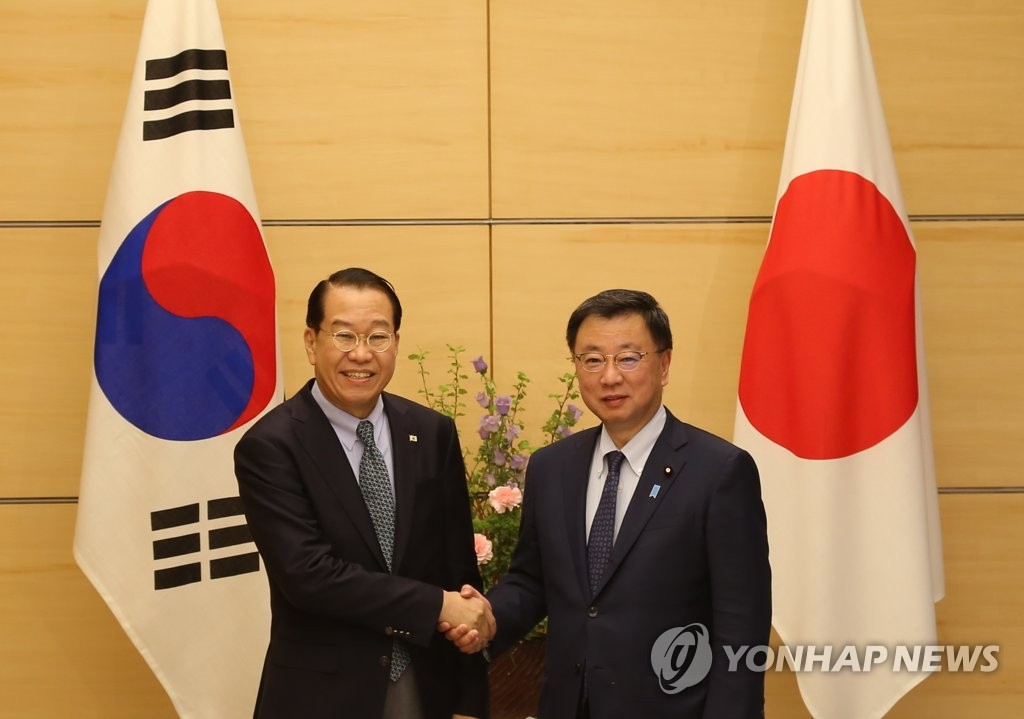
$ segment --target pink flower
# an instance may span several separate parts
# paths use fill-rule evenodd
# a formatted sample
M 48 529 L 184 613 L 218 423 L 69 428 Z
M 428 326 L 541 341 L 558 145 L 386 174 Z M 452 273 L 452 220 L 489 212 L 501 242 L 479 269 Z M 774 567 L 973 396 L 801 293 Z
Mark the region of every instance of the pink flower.
M 522 503 L 522 492 L 518 487 L 507 485 L 503 485 L 491 490 L 488 495 L 488 501 L 495 510 L 499 514 L 517 507 Z
M 480 533 L 474 533 L 474 546 L 477 559 L 478 565 L 488 563 L 493 557 L 493 546 L 491 541 L 484 535 Z

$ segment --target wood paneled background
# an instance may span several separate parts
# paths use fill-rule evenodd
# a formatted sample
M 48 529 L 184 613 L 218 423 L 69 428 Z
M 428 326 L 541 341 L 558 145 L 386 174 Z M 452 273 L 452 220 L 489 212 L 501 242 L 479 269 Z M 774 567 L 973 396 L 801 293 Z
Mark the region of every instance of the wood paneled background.
M 241 122 L 277 282 L 287 392 L 294 392 L 310 374 L 300 343 L 305 298 L 315 281 L 343 265 L 366 265 L 394 281 L 407 308 L 401 354 L 428 348 L 435 380 L 444 372 L 446 343 L 489 358 L 501 384 L 523 369 L 532 379 L 528 413 L 535 425 L 567 364 L 563 322 L 579 300 L 610 285 L 645 288 L 659 298 L 673 320 L 677 346 L 667 401 L 676 414 L 730 437 L 747 300 L 769 230 L 802 29 L 804 0 L 377 0 L 221 0 L 220 8 Z M 0 717 L 171 717 L 174 711 L 161 688 L 71 558 L 95 315 L 97 229 L 144 15 L 144 0 L 0 0 L 0 341 L 0 667 Z M 883 99 L 919 258 L 947 575 L 947 596 L 938 606 L 940 643 L 1001 643 L 1000 668 L 992 674 L 940 674 L 926 680 L 895 707 L 892 717 L 1019 716 L 1024 710 L 1024 486 L 1018 470 L 1024 432 L 1024 7 L 1019 0 L 862 0 Z M 805 717 L 792 675 L 771 673 L 767 711 L 771 717 Z M 413 362 L 403 360 L 391 388 L 414 397 L 419 383 Z

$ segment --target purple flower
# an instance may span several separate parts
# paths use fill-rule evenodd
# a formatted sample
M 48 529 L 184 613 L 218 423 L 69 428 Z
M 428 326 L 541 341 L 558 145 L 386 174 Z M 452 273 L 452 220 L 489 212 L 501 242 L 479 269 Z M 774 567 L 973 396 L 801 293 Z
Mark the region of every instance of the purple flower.
M 527 458 L 522 455 L 515 454 L 509 459 L 509 464 L 512 470 L 518 471 L 524 468 L 527 463 Z
M 493 453 L 493 461 L 496 466 L 503 466 L 505 465 L 507 454 L 499 449 L 495 449 Z
M 474 368 L 478 373 L 483 374 L 487 371 L 488 367 L 482 356 L 478 356 L 478 357 L 471 361 Z
M 489 399 L 487 395 L 484 391 L 479 391 L 476 396 L 476 401 L 482 408 L 487 408 L 489 404 Z
M 482 439 L 486 439 L 492 434 L 500 428 L 500 418 L 496 415 L 485 415 L 481 419 L 478 432 Z
M 507 429 L 505 435 L 506 440 L 511 443 L 520 436 L 521 428 L 516 424 L 509 424 Z
M 584 413 L 584 411 L 574 404 L 571 403 L 567 405 L 566 410 L 571 417 L 574 422 L 579 420 Z
M 567 426 L 563 425 L 559 425 L 556 431 L 559 436 L 563 438 L 570 436 L 572 434 L 572 430 Z
M 495 401 L 495 405 L 498 412 L 501 416 L 507 415 L 510 410 L 512 401 L 510 396 L 503 395 L 497 397 Z
M 496 483 L 496 476 L 492 473 L 488 473 L 484 475 L 484 479 L 488 486 L 492 486 L 493 487 Z

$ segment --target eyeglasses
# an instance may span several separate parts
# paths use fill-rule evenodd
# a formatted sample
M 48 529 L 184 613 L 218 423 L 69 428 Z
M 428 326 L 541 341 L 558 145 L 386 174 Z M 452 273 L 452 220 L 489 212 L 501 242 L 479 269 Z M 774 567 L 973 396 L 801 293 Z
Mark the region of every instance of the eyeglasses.
M 605 368 L 608 358 L 612 358 L 615 367 L 622 372 L 628 372 L 635 371 L 639 366 L 642 360 L 650 352 L 632 351 L 622 351 L 615 354 L 603 354 L 595 352 L 585 352 L 574 356 L 584 371 L 591 372 L 599 372 Z
M 368 334 L 359 334 L 346 330 L 331 332 L 318 328 L 323 332 L 331 337 L 338 350 L 342 352 L 350 352 L 356 348 L 361 340 L 365 342 L 368 348 L 374 352 L 381 353 L 389 349 L 393 341 L 394 334 L 380 330 L 376 330 Z

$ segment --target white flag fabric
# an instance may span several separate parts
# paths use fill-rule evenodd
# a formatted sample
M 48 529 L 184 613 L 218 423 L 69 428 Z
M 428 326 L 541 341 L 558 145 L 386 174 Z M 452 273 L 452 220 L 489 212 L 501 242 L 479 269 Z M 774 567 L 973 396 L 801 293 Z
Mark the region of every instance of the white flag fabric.
M 821 662 L 796 677 L 810 714 L 821 719 L 863 719 L 882 716 L 927 673 L 892 670 L 896 646 L 936 644 L 935 602 L 944 595 L 944 583 L 914 245 L 899 186 L 861 10 L 857 0 L 809 0 L 775 212 L 769 242 L 751 296 L 742 361 L 734 441 L 752 453 L 761 472 L 773 571 L 774 626 L 784 644 L 833 648 L 829 666 L 835 665 L 845 645 L 886 647 L 889 660 L 866 671 L 821 671 Z
M 280 400 L 283 385 L 277 337 L 274 277 L 264 242 L 231 85 L 219 16 L 214 0 L 150 0 L 147 8 L 126 111 L 112 171 L 98 244 L 99 289 L 94 364 L 74 547 L 76 560 L 160 680 L 181 717 L 251 717 L 269 631 L 268 591 L 260 560 L 246 526 L 233 471 L 233 446 L 249 423 Z

